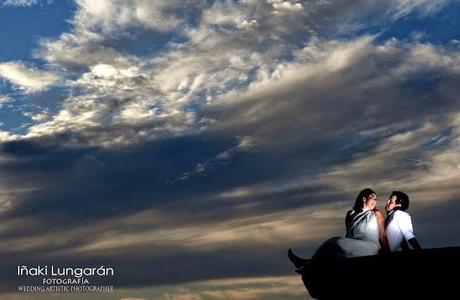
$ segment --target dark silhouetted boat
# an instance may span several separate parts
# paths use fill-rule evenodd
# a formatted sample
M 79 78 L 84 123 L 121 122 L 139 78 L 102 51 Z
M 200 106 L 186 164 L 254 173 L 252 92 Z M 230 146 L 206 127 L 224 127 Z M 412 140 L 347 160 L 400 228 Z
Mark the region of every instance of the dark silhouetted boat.
M 333 299 L 460 299 L 460 278 L 459 274 L 460 268 L 460 247 L 425 249 L 420 251 L 398 252 L 373 256 L 317 261 L 309 261 L 301 272 L 303 283 L 312 297 L 320 300 Z

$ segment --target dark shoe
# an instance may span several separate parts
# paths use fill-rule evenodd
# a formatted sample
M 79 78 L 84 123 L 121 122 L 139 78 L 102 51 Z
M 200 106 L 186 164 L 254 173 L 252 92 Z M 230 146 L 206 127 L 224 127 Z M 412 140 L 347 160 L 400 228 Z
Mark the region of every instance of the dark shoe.
M 290 260 L 294 265 L 297 269 L 298 269 L 305 265 L 308 261 L 307 259 L 302 259 L 304 258 L 299 257 L 292 252 L 292 249 L 289 249 L 288 252 L 288 256 Z

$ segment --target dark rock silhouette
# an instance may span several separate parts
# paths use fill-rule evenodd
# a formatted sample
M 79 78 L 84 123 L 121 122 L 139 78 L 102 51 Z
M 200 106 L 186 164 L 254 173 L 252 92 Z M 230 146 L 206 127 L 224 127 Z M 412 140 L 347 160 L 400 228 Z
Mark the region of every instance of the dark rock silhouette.
M 311 297 L 321 300 L 328 299 L 401 299 L 459 299 L 460 285 L 459 273 L 460 269 L 460 247 L 449 247 L 445 248 L 426 249 L 418 251 L 399 252 L 370 256 L 342 259 L 324 259 L 320 261 L 309 260 L 295 272 L 302 274 L 302 279 Z M 291 261 L 299 262 L 301 258 L 289 251 L 289 257 Z
M 291 248 L 288 251 L 288 256 L 289 258 L 296 268 L 300 268 L 306 264 L 307 264 L 309 260 L 308 259 L 304 259 L 294 254 Z

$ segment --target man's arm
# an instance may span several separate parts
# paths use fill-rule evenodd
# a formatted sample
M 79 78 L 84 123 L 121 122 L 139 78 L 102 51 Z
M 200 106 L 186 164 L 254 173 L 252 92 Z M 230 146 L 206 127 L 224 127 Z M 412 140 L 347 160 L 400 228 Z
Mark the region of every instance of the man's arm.
M 418 241 L 417 241 L 415 237 L 410 239 L 409 238 L 408 242 L 412 247 L 413 249 L 418 250 L 422 250 L 422 248 Z
M 398 221 L 398 224 L 402 233 L 403 234 L 405 239 L 412 248 L 416 250 L 421 250 L 422 248 L 419 243 L 416 239 L 414 234 L 413 232 L 413 228 L 411 218 L 409 214 L 405 213 L 406 214 L 401 214 L 401 216 Z

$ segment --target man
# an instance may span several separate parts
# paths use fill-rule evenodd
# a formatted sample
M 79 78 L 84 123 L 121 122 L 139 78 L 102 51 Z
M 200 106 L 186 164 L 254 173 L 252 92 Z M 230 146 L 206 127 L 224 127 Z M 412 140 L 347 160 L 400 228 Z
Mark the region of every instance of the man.
M 385 222 L 385 228 L 391 251 L 409 250 L 408 243 L 414 250 L 420 250 L 422 249 L 415 237 L 412 224 L 411 217 L 406 211 L 409 206 L 409 198 L 407 194 L 399 191 L 393 191 L 388 200 L 385 207 L 387 214 Z

